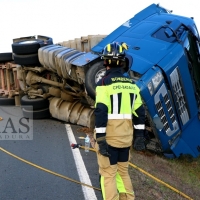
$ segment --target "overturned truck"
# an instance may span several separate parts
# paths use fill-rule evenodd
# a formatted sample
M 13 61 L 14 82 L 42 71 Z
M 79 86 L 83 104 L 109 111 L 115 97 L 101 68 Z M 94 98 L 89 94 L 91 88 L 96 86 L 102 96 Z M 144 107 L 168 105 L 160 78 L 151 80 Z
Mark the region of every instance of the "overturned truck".
M 156 4 L 152 4 L 127 21 L 107 36 L 103 35 L 89 36 L 56 44 L 53 44 L 53 39 L 45 36 L 18 38 L 13 40 L 12 49 L 12 57 L 14 61 L 10 61 L 15 65 L 20 88 L 18 92 L 8 92 L 9 97 L 17 96 L 20 100 L 24 117 L 43 118 L 50 116 L 68 122 L 92 128 L 94 128 L 94 115 L 95 83 L 103 77 L 106 72 L 99 55 L 106 44 L 110 43 L 114 41 L 127 43 L 129 48 L 128 50 L 127 63 L 122 69 L 125 75 L 133 79 L 140 89 L 146 112 L 146 147 L 151 150 L 163 154 L 168 157 L 177 157 L 188 154 L 196 158 L 200 153 L 200 113 L 199 109 L 200 103 L 200 59 L 199 34 L 193 18 L 184 17 L 172 14 L 172 12 Z M 32 109 L 25 108 L 31 104 Z M 2 94 L 4 90 L 0 90 Z

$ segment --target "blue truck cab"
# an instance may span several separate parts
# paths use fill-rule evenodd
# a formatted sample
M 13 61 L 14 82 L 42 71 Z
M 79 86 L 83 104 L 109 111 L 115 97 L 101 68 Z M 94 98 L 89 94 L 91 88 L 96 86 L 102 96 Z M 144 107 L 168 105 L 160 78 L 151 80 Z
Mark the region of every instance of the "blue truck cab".
M 126 70 L 126 74 L 133 79 L 140 89 L 146 111 L 146 126 L 147 148 L 162 153 L 168 157 L 178 157 L 182 155 L 188 154 L 194 157 L 198 157 L 200 153 L 200 113 L 199 109 L 200 105 L 200 59 L 199 34 L 193 18 L 191 18 L 175 15 L 170 11 L 156 4 L 152 4 L 138 13 L 115 30 L 104 39 L 91 49 L 96 54 L 100 53 L 105 45 L 114 41 L 119 42 L 126 42 L 129 48 L 127 52 L 128 65 Z

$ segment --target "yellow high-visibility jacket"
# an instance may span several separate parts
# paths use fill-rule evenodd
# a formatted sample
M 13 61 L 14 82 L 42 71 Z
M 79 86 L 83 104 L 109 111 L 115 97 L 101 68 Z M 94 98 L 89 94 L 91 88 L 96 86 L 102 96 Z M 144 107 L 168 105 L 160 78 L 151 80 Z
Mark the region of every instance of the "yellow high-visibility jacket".
M 139 88 L 137 86 L 130 78 L 124 77 L 122 73 L 120 68 L 112 68 L 106 71 L 106 75 L 97 83 L 96 89 L 95 112 L 95 125 L 96 139 L 100 138 L 105 136 L 108 144 L 114 147 L 122 148 L 131 146 L 133 141 L 133 131 L 135 128 L 135 134 L 137 131 L 137 136 L 143 136 L 145 127 L 145 112 L 143 106 Z

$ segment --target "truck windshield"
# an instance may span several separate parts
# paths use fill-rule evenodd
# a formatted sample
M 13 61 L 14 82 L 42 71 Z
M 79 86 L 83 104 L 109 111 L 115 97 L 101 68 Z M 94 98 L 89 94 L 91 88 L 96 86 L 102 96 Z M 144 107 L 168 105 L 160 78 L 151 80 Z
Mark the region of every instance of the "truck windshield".
M 198 41 L 197 41 L 196 37 L 195 37 L 189 32 L 187 39 L 187 43 L 185 43 L 185 47 L 186 53 L 188 57 L 189 61 L 189 66 L 190 72 L 196 88 L 196 91 L 199 97 L 200 97 L 200 65 L 199 50 L 199 46 L 197 44 Z

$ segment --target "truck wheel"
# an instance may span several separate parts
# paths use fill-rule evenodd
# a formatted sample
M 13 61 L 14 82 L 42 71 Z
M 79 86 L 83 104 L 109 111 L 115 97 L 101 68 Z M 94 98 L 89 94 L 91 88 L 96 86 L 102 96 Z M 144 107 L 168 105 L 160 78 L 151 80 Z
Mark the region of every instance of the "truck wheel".
M 32 54 L 37 53 L 38 50 L 40 46 L 40 43 L 42 43 L 42 40 L 33 39 L 31 40 L 27 40 L 13 43 L 12 45 L 12 49 L 13 53 L 22 55 L 25 54 Z
M 41 97 L 34 99 L 29 99 L 27 95 L 24 95 L 21 99 L 21 104 L 22 108 L 24 105 L 25 110 L 29 110 L 29 111 L 33 109 L 33 111 L 43 109 L 49 108 L 49 101 L 46 99 L 41 98 Z M 29 106 L 31 107 L 28 107 Z
M 15 105 L 15 98 L 11 98 L 0 96 L 0 106 L 9 105 Z
M 25 118 L 34 119 L 41 119 L 50 118 L 50 115 L 49 108 L 41 109 L 42 110 L 37 110 L 33 111 L 27 110 L 24 108 L 22 108 L 23 115 Z
M 14 60 L 13 59 L 11 51 L 10 53 L 0 53 L 0 62 L 5 62 L 10 61 Z
M 86 74 L 85 81 L 86 90 L 89 96 L 93 99 L 95 99 L 95 88 L 96 84 L 105 74 L 106 70 L 104 66 L 103 65 L 103 61 L 99 61 L 101 62 L 98 62 L 92 65 L 89 69 Z
M 23 55 L 13 54 L 14 60 L 15 63 L 21 65 L 33 65 L 40 66 L 40 63 L 38 58 L 38 54 L 36 52 L 35 54 Z
M 40 47 L 48 45 L 53 44 L 53 39 L 45 36 L 38 36 L 38 39 L 37 39 L 34 37 L 27 37 L 14 39 L 15 42 L 12 45 L 12 52 L 16 54 L 22 55 L 38 53 L 38 50 Z

